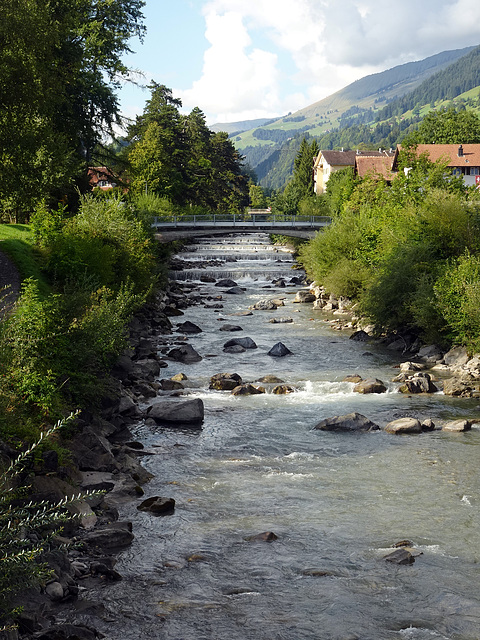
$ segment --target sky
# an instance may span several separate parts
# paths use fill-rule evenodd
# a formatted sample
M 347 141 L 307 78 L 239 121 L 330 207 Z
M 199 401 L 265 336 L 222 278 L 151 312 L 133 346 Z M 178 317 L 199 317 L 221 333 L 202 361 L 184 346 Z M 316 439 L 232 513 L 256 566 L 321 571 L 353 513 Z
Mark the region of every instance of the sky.
M 147 0 L 143 10 L 147 32 L 142 44 L 134 38 L 129 43 L 134 52 L 123 57 L 126 64 L 135 71 L 132 75 L 137 84 L 126 83 L 118 93 L 122 115 L 132 118 L 141 113 L 150 94 L 146 87 L 152 80 L 171 89 L 174 96 L 182 101 L 182 112 L 189 113 L 195 106 L 204 111 L 208 125 L 260 118 L 279 117 L 303 108 L 328 96 L 361 77 L 442 52 L 480 44 L 480 12 L 470 0 Z

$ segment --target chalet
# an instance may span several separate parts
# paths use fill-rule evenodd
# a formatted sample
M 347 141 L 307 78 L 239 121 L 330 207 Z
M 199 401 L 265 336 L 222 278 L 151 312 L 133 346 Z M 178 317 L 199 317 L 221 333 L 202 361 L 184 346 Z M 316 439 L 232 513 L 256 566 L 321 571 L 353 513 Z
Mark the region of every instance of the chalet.
M 314 161 L 314 190 L 317 195 L 324 193 L 326 189 L 327 183 L 332 173 L 347 167 L 352 167 L 359 176 L 364 177 L 368 174 L 380 175 L 389 181 L 392 177 L 391 171 L 394 154 L 393 150 L 387 151 L 381 150 L 375 151 L 349 151 L 321 150 Z
M 118 182 L 118 178 L 114 176 L 110 169 L 104 166 L 102 167 L 90 167 L 88 170 L 88 179 L 92 189 L 97 188 L 105 191 L 112 189 L 116 187 Z
M 440 160 L 448 162 L 448 166 L 454 175 L 463 176 L 465 186 L 475 186 L 480 187 L 480 144 L 419 144 L 416 148 L 416 154 L 427 153 L 430 161 L 435 162 Z M 393 169 L 398 171 L 398 155 L 401 150 L 401 145 L 398 144 L 393 164 Z

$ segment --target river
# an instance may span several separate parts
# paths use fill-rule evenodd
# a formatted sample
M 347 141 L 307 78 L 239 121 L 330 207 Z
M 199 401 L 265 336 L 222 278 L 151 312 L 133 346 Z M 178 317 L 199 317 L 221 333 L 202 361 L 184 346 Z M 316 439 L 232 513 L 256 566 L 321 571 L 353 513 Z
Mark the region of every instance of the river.
M 475 426 L 470 433 L 435 432 L 412 436 L 394 436 L 382 432 L 358 434 L 324 432 L 311 430 L 322 418 L 358 411 L 380 425 L 404 415 L 433 419 L 437 423 L 453 417 L 473 417 L 479 401 L 451 399 L 442 395 L 402 396 L 391 381 L 401 358 L 378 346 L 351 341 L 347 332 L 334 332 L 322 312 L 292 301 L 299 286 L 276 288 L 269 283 L 276 277 L 293 277 L 291 254 L 273 249 L 264 235 L 202 240 L 180 255 L 194 264 L 175 278 L 198 281 L 202 274 L 233 278 L 246 290 L 241 295 L 229 295 L 211 283 L 199 283 L 204 296 L 222 296 L 222 309 L 191 306 L 178 321 L 192 320 L 204 330 L 188 339 L 204 360 L 191 366 L 172 362 L 161 377 L 184 372 L 189 393 L 205 402 L 205 420 L 202 429 L 164 429 L 138 424 L 134 434 L 157 453 L 143 463 L 156 476 L 145 488 L 147 494 L 175 498 L 175 514 L 158 518 L 136 510 L 136 503 L 125 506 L 120 518 L 133 520 L 136 539 L 120 556 L 117 568 L 125 579 L 100 590 L 105 609 L 98 628 L 112 640 L 355 640 L 478 640 L 480 636 L 480 597 L 477 587 L 480 576 L 479 456 L 480 432 Z M 249 382 L 271 373 L 298 389 L 290 395 L 267 394 L 241 397 L 207 389 L 211 375 L 220 372 L 236 372 Z M 359 395 L 343 377 L 353 373 L 382 379 L 389 388 L 383 395 Z M 401 539 L 409 539 L 420 554 L 411 566 L 396 566 L 382 560 Z M 230 337 L 251 336 L 259 347 L 236 355 L 222 352 L 223 345 Z M 285 297 L 285 306 L 273 311 L 256 311 L 250 316 L 235 316 L 262 298 Z M 281 340 L 293 353 L 281 359 L 267 355 L 268 349 Z M 196 270 L 194 262 L 208 258 L 220 260 L 219 267 Z M 278 536 L 272 543 L 247 539 L 269 530 Z M 240 325 L 243 331 L 232 333 L 218 330 L 226 322 Z M 294 323 L 271 324 L 271 317 L 293 317 Z

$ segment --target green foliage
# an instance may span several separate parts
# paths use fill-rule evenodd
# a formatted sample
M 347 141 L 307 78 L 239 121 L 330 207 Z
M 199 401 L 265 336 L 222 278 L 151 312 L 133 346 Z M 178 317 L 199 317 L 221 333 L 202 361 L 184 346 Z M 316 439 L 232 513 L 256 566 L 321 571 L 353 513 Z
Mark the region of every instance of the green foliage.
M 131 185 L 135 194 L 152 193 L 168 200 L 177 206 L 193 205 L 216 211 L 240 211 L 248 202 L 248 178 L 244 172 L 241 158 L 225 132 L 214 133 L 206 127 L 205 116 L 199 108 L 194 108 L 187 117 L 180 114 L 181 101 L 173 97 L 171 89 L 153 82 L 150 86 L 151 96 L 143 113 L 130 128 L 129 135 L 132 143 L 129 155 L 132 176 Z
M 480 352 L 480 255 L 471 255 L 468 251 L 463 255 L 449 263 L 444 272 L 435 283 L 434 290 L 436 303 L 447 323 L 447 333 L 451 341 L 466 346 L 472 354 Z
M 65 222 L 61 233 L 57 234 L 47 248 L 47 270 L 58 282 L 65 284 L 72 280 L 92 282 L 92 288 L 104 286 L 116 289 L 129 278 L 140 293 L 146 292 L 153 283 L 152 276 L 155 264 L 154 248 L 153 241 L 145 229 L 145 222 L 137 218 L 133 208 L 119 199 L 99 200 L 92 196 L 84 196 L 81 201 L 79 214 Z
M 143 37 L 142 12 L 143 0 L 88 0 L 40 2 L 36 0 L 4 0 L 0 6 L 0 189 L 0 208 L 4 218 L 17 222 L 28 220 L 29 213 L 44 200 L 50 205 L 69 197 L 71 203 L 76 201 L 76 188 L 87 189 L 86 170 L 92 159 L 97 142 L 119 121 L 119 107 L 114 91 L 128 74 L 122 56 L 129 51 L 128 40 L 133 36 Z
M 344 204 L 350 197 L 352 195 L 355 184 L 355 179 L 353 167 L 348 167 L 332 173 L 328 181 L 328 186 L 324 197 L 325 197 L 330 211 L 332 215 L 336 215 L 340 213 Z
M 77 290 L 73 293 L 61 295 L 57 294 L 41 299 L 36 282 L 27 279 L 17 305 L 15 314 L 0 323 L 0 359 L 3 383 L 0 395 L 7 396 L 12 407 L 19 404 L 30 407 L 44 416 L 57 415 L 71 407 L 94 406 L 102 391 L 102 385 L 115 358 L 126 345 L 126 326 L 134 311 L 143 301 L 142 297 L 134 293 L 132 284 L 128 282 L 120 286 L 116 293 L 104 288 L 91 292 Z M 11 438 L 11 421 L 0 424 L 2 437 Z
M 415 143 L 420 144 L 459 144 L 476 143 L 480 142 L 480 117 L 474 112 L 470 110 L 457 111 L 453 108 L 436 111 L 431 111 L 425 115 L 417 130 L 408 135 L 403 141 L 404 145 Z

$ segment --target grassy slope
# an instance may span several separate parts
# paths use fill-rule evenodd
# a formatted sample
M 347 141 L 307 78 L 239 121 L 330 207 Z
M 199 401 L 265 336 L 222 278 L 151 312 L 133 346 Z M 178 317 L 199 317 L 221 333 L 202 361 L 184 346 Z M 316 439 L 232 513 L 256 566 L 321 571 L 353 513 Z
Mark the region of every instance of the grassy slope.
M 0 224 L 0 250 L 4 252 L 14 263 L 19 271 L 22 280 L 32 277 L 39 281 L 42 293 L 48 293 L 49 287 L 42 273 L 41 266 L 41 257 L 34 245 L 33 240 L 33 234 L 30 226 L 22 224 Z

